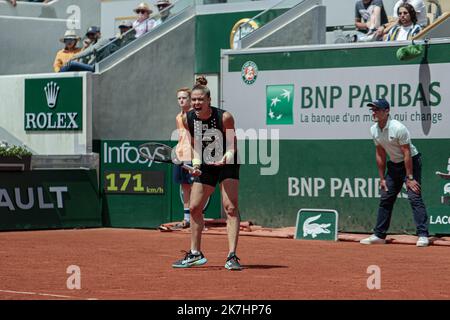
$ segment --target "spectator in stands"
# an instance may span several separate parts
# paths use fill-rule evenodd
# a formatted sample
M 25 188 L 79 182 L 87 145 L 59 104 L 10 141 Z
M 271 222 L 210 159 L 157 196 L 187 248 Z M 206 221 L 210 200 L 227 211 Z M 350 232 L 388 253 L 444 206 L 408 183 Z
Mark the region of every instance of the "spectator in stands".
M 422 27 L 417 23 L 417 19 L 416 12 L 413 6 L 407 3 L 403 3 L 398 7 L 397 12 L 398 17 L 398 22 L 395 26 L 391 28 L 386 38 L 386 41 L 406 40 L 410 40 L 422 30 Z
M 394 6 L 393 12 L 393 16 L 394 18 L 398 18 L 398 9 L 401 4 L 406 3 L 412 5 L 416 13 L 417 19 L 417 23 L 423 28 L 427 26 L 428 22 L 426 8 L 425 4 L 423 0 L 399 0 Z
M 355 26 L 358 31 L 368 35 L 374 34 L 379 26 L 388 22 L 388 20 L 384 6 L 382 0 L 358 0 L 355 5 Z
M 133 41 L 135 39 L 135 35 L 136 31 L 135 30 L 131 30 L 133 27 L 131 22 L 124 20 L 122 21 L 121 21 L 118 27 L 120 32 L 117 36 L 117 39 L 121 41 L 117 41 L 118 47 L 122 47 Z
M 18 0 L 21 1 L 34 2 L 38 2 L 47 3 L 51 1 L 52 0 Z M 6 0 L 12 3 L 10 4 L 12 4 L 15 8 L 17 4 L 17 0 Z
M 65 36 L 59 40 L 65 44 L 65 48 L 57 52 L 54 62 L 53 66 L 55 72 L 60 72 L 60 70 L 75 54 L 79 53 L 82 49 L 77 47 L 78 40 L 80 42 L 80 37 L 76 34 L 75 30 L 67 30 L 64 35 Z
M 397 14 L 399 6 L 404 3 L 407 3 L 413 6 L 417 17 L 418 23 L 423 29 L 428 23 L 428 21 L 425 4 L 423 0 L 400 0 L 395 3 L 394 7 L 393 16 L 395 20 L 386 24 L 381 25 L 377 31 L 377 36 L 381 38 L 386 36 L 389 32 L 391 28 L 398 24 L 398 14 Z
M 131 23 L 123 20 L 119 25 L 120 33 L 115 37 L 108 39 L 101 39 L 87 49 L 73 56 L 69 62 L 61 70 L 61 72 L 78 71 L 86 71 L 95 72 L 95 63 L 103 59 L 135 39 L 135 35 L 134 31 L 128 32 L 132 27 Z M 81 59 L 81 61 L 75 61 Z
M 26 2 L 45 3 L 47 3 L 53 0 L 6 0 L 10 2 L 11 2 L 14 7 L 16 6 L 17 2 L 17 1 Z
M 208 4 L 214 4 L 223 3 L 227 3 L 227 0 L 203 0 L 203 4 L 207 5 Z M 255 0 L 251 0 L 253 1 Z
M 135 36 L 136 31 L 132 27 L 132 23 L 128 21 L 124 20 L 120 22 L 118 27 L 120 32 L 115 37 L 110 39 L 111 43 L 107 46 L 102 48 L 97 51 L 96 61 L 100 61 L 102 60 L 119 49 L 125 46 L 136 39 Z
M 119 27 L 119 32 L 118 36 L 124 36 L 127 32 L 133 28 L 133 26 L 131 22 L 126 20 L 122 20 L 119 24 L 118 29 Z
M 139 4 L 137 8 L 133 10 L 138 14 L 138 16 L 137 20 L 133 22 L 133 27 L 136 31 L 136 33 L 135 37 L 137 38 L 141 36 L 149 31 L 153 28 L 155 24 L 155 20 L 149 18 L 150 14 L 153 12 L 150 8 L 148 4 L 143 2 Z
M 169 0 L 158 0 L 156 4 L 157 7 L 160 14 L 160 18 L 156 20 L 155 25 L 156 27 L 164 22 L 165 22 L 170 15 L 170 8 L 171 4 Z

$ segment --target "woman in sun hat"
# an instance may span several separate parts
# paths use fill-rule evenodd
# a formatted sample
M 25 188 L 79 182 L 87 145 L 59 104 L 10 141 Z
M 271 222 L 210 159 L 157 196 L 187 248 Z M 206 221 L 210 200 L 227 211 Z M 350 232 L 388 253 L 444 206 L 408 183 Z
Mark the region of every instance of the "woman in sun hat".
M 137 20 L 133 22 L 133 27 L 136 31 L 136 33 L 135 37 L 137 38 L 148 32 L 150 30 L 155 26 L 155 21 L 154 19 L 150 19 L 150 15 L 153 11 L 151 10 L 149 5 L 147 3 L 141 2 L 133 11 L 137 13 L 138 15 Z
M 65 44 L 65 47 L 57 52 L 53 65 L 55 72 L 59 72 L 62 67 L 76 54 L 82 50 L 81 48 L 77 48 L 77 44 L 80 39 L 80 37 L 76 34 L 75 30 L 67 30 L 64 35 L 60 40 L 61 42 Z

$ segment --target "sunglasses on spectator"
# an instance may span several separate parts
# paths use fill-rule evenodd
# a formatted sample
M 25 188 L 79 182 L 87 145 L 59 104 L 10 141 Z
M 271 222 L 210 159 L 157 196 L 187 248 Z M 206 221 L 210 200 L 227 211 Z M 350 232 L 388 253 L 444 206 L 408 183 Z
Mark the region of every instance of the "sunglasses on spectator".
M 138 13 L 140 13 L 144 14 L 148 12 L 149 11 L 143 10 L 136 10 L 136 13 L 140 14 Z
M 64 43 L 69 43 L 77 41 L 74 39 L 64 39 Z

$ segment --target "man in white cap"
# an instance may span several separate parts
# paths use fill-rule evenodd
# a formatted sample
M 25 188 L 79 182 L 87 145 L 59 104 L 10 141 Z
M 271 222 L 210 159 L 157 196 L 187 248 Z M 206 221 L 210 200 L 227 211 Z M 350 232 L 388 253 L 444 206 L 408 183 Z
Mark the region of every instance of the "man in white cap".
M 120 36 L 121 36 L 131 29 L 133 27 L 131 22 L 127 20 L 121 20 L 118 26 L 120 32 Z
M 158 0 L 156 4 L 157 7 L 160 15 L 159 19 L 156 20 L 155 25 L 156 27 L 164 22 L 165 22 L 170 15 L 170 8 L 168 8 L 172 5 L 169 0 Z
M 421 179 L 422 163 L 421 156 L 416 147 L 412 144 L 409 132 L 405 125 L 389 116 L 390 106 L 387 100 L 383 99 L 378 99 L 366 105 L 371 108 L 373 120 L 376 122 L 370 129 L 371 134 L 376 147 L 376 162 L 380 179 L 381 196 L 378 211 L 377 220 L 373 235 L 360 241 L 361 244 L 369 245 L 374 244 L 386 244 L 386 235 L 389 227 L 394 204 L 404 184 L 406 184 L 408 197 L 412 209 L 418 237 L 416 245 L 419 247 L 425 247 L 429 245 L 428 234 L 428 218 L 426 208 L 423 201 L 421 191 Z M 390 160 L 386 162 L 388 154 Z
M 119 24 L 118 28 L 119 28 L 120 32 L 116 36 L 116 37 L 110 40 L 116 40 L 110 44 L 108 48 L 99 53 L 99 60 L 100 60 L 111 54 L 121 48 L 125 46 L 136 39 L 135 36 L 136 31 L 132 29 L 132 23 L 126 20 L 122 20 Z

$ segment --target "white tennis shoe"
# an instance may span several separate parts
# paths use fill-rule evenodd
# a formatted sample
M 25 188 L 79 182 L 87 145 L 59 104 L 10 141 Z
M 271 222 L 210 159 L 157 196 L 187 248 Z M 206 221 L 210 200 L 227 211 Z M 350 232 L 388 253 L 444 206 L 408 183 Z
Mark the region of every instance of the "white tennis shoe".
M 375 235 L 374 235 L 369 236 L 371 237 L 365 238 L 361 240 L 360 241 L 361 244 L 369 245 L 374 244 L 385 244 L 386 242 L 386 240 L 380 238 Z
M 418 247 L 426 247 L 430 244 L 429 243 L 428 237 L 422 236 L 420 237 L 419 237 L 417 242 L 416 245 Z

